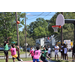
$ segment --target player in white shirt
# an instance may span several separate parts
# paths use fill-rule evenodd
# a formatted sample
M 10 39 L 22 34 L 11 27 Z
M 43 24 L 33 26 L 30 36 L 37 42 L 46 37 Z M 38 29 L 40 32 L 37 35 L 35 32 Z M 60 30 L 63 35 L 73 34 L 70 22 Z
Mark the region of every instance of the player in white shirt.
M 56 54 L 57 56 L 57 61 L 59 58 L 58 54 L 59 50 L 59 47 L 56 43 L 55 49 L 54 47 L 55 53 L 55 61 L 56 59 Z
M 48 55 L 51 59 L 51 49 L 49 45 L 48 48 Z
M 68 50 L 67 45 L 65 45 L 64 50 L 64 56 L 66 61 L 66 56 L 68 61 L 68 56 L 67 52 Z

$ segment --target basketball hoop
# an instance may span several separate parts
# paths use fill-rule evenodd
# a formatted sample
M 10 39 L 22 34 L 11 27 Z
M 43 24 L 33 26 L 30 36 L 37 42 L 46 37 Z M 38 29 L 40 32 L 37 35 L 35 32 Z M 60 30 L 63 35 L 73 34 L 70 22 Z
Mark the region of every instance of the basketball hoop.
M 52 26 L 52 27 L 54 31 L 54 32 L 58 32 L 58 28 L 61 28 L 61 26 L 57 25 L 56 25 Z

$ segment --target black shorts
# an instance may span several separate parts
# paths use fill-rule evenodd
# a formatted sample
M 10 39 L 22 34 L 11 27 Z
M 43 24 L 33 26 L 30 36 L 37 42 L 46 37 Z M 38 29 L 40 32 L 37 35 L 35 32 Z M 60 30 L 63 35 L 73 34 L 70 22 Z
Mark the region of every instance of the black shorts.
M 63 51 L 60 52 L 63 54 Z
M 5 57 L 6 56 L 8 55 L 8 50 L 4 50 Z

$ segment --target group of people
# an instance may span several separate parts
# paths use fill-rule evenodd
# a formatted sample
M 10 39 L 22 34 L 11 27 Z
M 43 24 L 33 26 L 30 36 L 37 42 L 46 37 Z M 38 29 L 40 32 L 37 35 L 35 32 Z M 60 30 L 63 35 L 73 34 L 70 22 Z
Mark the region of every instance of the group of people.
M 40 62 L 39 59 L 40 59 L 44 62 L 48 62 L 47 58 L 49 58 L 51 61 L 50 55 L 49 57 L 48 52 L 46 48 L 47 47 L 43 47 L 43 50 L 39 50 L 39 46 L 37 46 L 35 52 L 32 48 L 31 46 L 30 50 L 31 48 L 30 52 L 29 57 L 30 55 L 31 54 L 33 62 L 36 62 L 34 61 L 39 62 Z
M 48 60 L 46 59 L 46 56 L 47 58 L 52 59 L 48 56 L 48 51 L 46 50 L 46 47 L 43 47 L 43 50 L 39 50 L 39 46 L 36 47 L 36 50 L 34 51 L 33 47 L 31 47 L 30 54 L 29 55 L 31 54 L 33 62 L 37 61 L 37 62 L 41 62 L 39 60 L 40 57 L 43 62 L 48 62 Z M 9 38 L 11 38 L 11 37 L 9 37 L 7 38 L 7 41 L 4 41 L 4 53 L 6 57 L 6 62 L 8 62 L 8 51 L 10 51 L 11 52 L 11 56 L 12 56 L 13 62 L 15 62 L 15 57 L 18 61 L 24 61 L 22 59 L 19 59 L 19 58 L 17 54 L 16 51 L 19 51 L 19 46 L 17 46 L 17 48 L 15 47 L 15 44 L 12 44 L 10 49 L 9 49 L 8 44 L 9 44 Z M 49 54 L 49 55 L 51 55 Z M 50 50 L 50 49 L 49 49 Z M 50 52 L 49 52 L 50 53 Z M 40 56 L 41 55 L 41 56 Z
M 59 59 L 58 53 L 59 49 L 60 49 L 61 53 L 61 59 L 66 60 L 68 60 L 68 49 L 66 44 L 62 44 L 61 47 L 59 47 L 56 43 L 55 50 L 55 58 L 56 60 L 56 56 L 57 54 L 57 59 Z M 75 61 L 75 43 L 74 46 L 71 48 L 72 52 L 72 61 Z
M 49 45 L 47 49 L 47 46 L 45 46 L 44 45 L 43 50 L 38 50 L 40 49 L 39 46 L 37 46 L 35 51 L 32 46 L 30 49 L 31 49 L 30 52 L 29 57 L 31 54 L 33 62 L 38 61 L 36 62 L 40 62 L 39 59 L 40 59 L 44 62 L 48 62 L 47 58 L 49 58 L 51 61 L 51 49 Z M 9 42 L 9 38 L 12 38 L 10 37 L 6 39 L 8 40 L 4 42 L 4 53 L 6 57 L 6 62 L 8 62 L 8 51 L 11 51 L 11 55 L 13 60 L 13 62 L 15 62 L 15 58 L 19 61 L 23 61 L 21 58 L 20 60 L 17 54 L 16 51 L 19 51 L 19 47 L 18 45 L 16 49 L 14 44 L 12 44 L 10 50 L 8 47 Z M 68 50 L 67 45 L 66 44 L 62 44 L 61 47 L 60 47 L 56 44 L 54 48 L 55 52 L 55 61 L 57 56 L 57 60 L 59 60 L 59 54 L 58 53 L 60 48 L 61 53 L 61 59 L 66 60 L 68 60 L 68 52 L 67 54 Z M 74 62 L 75 60 L 75 43 L 72 49 L 71 48 L 72 52 L 72 58 Z
M 9 42 L 9 38 L 10 38 L 12 37 L 8 37 L 6 42 L 5 40 L 4 43 L 4 53 L 6 57 L 6 62 L 8 62 L 8 51 L 11 51 L 11 55 L 13 60 L 13 62 L 15 62 L 15 58 L 19 61 L 23 61 L 21 58 L 20 60 L 17 54 L 16 51 L 19 51 L 19 47 L 18 45 L 16 49 L 15 46 L 15 44 L 12 44 L 10 50 L 8 46 Z
M 59 54 L 58 56 L 59 49 L 60 49 L 61 55 L 61 59 L 66 60 L 68 60 L 68 53 L 67 55 L 68 49 L 66 44 L 62 44 L 61 47 L 59 47 L 56 43 L 55 49 L 54 47 L 55 51 L 55 59 L 56 61 L 56 57 L 57 55 L 57 60 L 59 60 Z

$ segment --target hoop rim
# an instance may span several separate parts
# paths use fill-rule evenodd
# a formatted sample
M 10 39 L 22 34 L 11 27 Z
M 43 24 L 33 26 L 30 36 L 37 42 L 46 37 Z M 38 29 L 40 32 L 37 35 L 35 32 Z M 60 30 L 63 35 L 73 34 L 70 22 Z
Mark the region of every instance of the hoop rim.
M 54 25 L 51 27 L 56 27 L 61 28 L 61 26 L 59 25 Z

